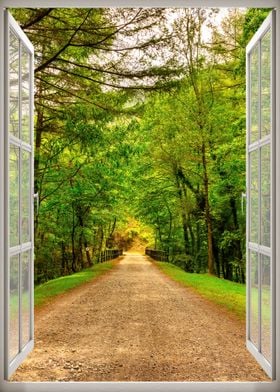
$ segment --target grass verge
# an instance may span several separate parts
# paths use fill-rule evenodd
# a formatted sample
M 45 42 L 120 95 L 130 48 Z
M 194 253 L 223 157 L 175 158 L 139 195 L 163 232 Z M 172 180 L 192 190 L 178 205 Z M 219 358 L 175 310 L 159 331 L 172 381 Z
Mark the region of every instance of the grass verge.
M 102 275 L 108 271 L 112 269 L 115 263 L 114 261 L 110 261 L 99 264 L 97 264 L 90 268 L 85 269 L 77 273 L 72 274 L 67 276 L 60 277 L 49 281 L 40 285 L 36 286 L 34 292 L 34 302 L 35 306 L 40 306 L 45 304 L 51 299 L 56 296 L 64 293 L 84 283 L 86 283 Z
M 236 315 L 240 320 L 244 321 L 246 316 L 246 285 L 244 284 L 237 283 L 222 279 L 206 274 L 188 273 L 176 266 L 172 264 L 164 262 L 155 262 L 159 269 L 176 281 L 181 283 L 187 287 L 191 287 L 198 293 L 212 302 L 221 306 Z

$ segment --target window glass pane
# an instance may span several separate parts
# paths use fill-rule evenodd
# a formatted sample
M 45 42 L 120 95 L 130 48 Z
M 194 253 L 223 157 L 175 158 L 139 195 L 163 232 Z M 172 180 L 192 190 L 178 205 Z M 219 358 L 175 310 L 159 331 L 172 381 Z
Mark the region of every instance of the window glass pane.
M 19 137 L 19 41 L 15 34 L 10 30 L 9 60 L 9 90 L 10 88 L 9 95 L 9 131 L 13 136 Z
M 258 323 L 258 313 L 259 315 L 258 302 L 259 295 L 258 290 L 258 255 L 254 252 L 251 251 L 250 254 L 250 339 L 258 348 L 258 330 L 259 332 Z
M 261 137 L 270 134 L 271 124 L 271 30 L 269 30 L 263 38 L 261 44 Z
M 258 190 L 259 186 L 258 181 L 258 150 L 257 150 L 250 153 L 250 238 L 250 242 L 258 243 L 258 238 L 259 224 L 258 217 L 259 211 Z
M 19 148 L 13 145 L 10 145 L 9 168 L 9 199 L 10 231 L 10 247 L 14 246 L 19 244 Z
M 22 84 L 21 99 L 21 107 L 22 117 L 21 121 L 22 127 L 22 133 L 21 137 L 24 142 L 30 143 L 30 56 L 26 48 L 22 44 L 21 59 L 21 80 Z
M 259 63 L 258 48 L 257 44 L 253 50 L 252 50 L 250 58 L 251 63 L 250 66 L 251 85 L 250 88 L 250 143 L 257 141 L 259 137 L 259 127 L 258 123 L 259 113 Z
M 270 143 L 261 148 L 260 152 L 261 156 L 261 244 L 270 247 L 270 184 L 270 177 L 271 179 L 270 170 Z
M 21 279 L 21 284 L 22 306 L 22 347 L 28 343 L 30 339 L 30 251 L 24 252 L 21 256 L 21 269 L 22 267 L 21 274 L 22 274 Z
M 30 154 L 29 152 L 22 150 L 22 180 L 21 185 L 22 183 L 21 204 L 21 217 L 22 221 L 21 228 L 21 235 L 22 243 L 28 242 L 31 240 L 30 235 Z
M 10 258 L 10 286 L 9 309 L 9 314 L 10 318 L 9 323 L 9 359 L 10 361 L 16 356 L 19 351 L 19 255 Z
M 271 301 L 271 283 L 270 274 L 271 270 L 270 257 L 262 255 L 261 258 L 261 332 L 262 336 L 261 337 L 261 350 L 263 354 L 270 363 L 271 361 Z

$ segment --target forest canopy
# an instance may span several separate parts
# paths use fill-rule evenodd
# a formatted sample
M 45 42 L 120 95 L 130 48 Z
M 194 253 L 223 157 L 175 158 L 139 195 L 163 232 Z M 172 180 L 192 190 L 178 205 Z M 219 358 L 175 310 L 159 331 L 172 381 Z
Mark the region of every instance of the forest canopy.
M 245 190 L 245 137 L 246 133 L 245 102 L 245 49 L 248 42 L 267 15 L 268 10 L 256 9 L 163 9 L 159 8 L 139 9 L 61 9 L 11 9 L 15 18 L 33 43 L 35 50 L 35 192 L 39 194 L 39 205 L 35 212 L 35 284 L 63 275 L 72 273 L 95 263 L 103 250 L 117 248 L 143 250 L 145 246 L 168 252 L 170 261 L 190 272 L 206 272 L 231 280 L 245 283 L 245 207 L 241 199 Z

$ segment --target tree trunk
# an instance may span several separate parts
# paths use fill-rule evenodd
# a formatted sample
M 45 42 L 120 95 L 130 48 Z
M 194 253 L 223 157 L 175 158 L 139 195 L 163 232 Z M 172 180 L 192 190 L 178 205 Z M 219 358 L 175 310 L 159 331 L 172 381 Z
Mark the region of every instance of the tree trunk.
M 195 254 L 195 237 L 192 226 L 193 225 L 189 224 L 189 231 L 191 239 L 191 247 L 190 245 L 191 251 L 191 255 L 194 256 Z M 189 220 L 190 222 L 190 218 L 189 216 Z
M 39 193 L 39 175 L 40 155 L 40 151 L 42 142 L 43 126 L 43 118 L 44 118 L 42 109 L 38 107 L 37 112 L 37 118 L 35 132 L 35 144 L 34 165 L 34 194 Z M 37 212 L 37 208 L 39 212 L 39 206 L 36 206 L 36 208 L 34 214 L 34 236 L 36 237 L 37 232 L 38 228 L 38 223 L 39 217 Z M 39 199 L 35 202 L 39 203 Z
M 93 265 L 92 260 L 90 255 L 90 251 L 89 250 L 87 241 L 84 238 L 84 245 L 86 253 L 86 257 L 88 266 L 91 267 Z
M 239 229 L 238 216 L 237 211 L 236 202 L 235 198 L 232 197 L 230 200 L 230 204 L 232 212 L 235 230 L 237 230 Z M 240 260 L 242 259 L 242 245 L 241 240 L 237 240 L 236 243 L 236 258 Z
M 208 270 L 209 274 L 213 275 L 215 274 L 214 261 L 213 242 L 212 221 L 209 200 L 209 182 L 207 170 L 207 166 L 206 153 L 205 144 L 203 141 L 202 146 L 202 153 L 203 175 L 203 179 L 205 198 L 205 220 L 207 229 L 207 233 L 208 255 Z
M 176 170 L 175 173 L 176 182 L 178 195 L 180 200 L 181 208 L 181 215 L 183 232 L 184 240 L 184 246 L 185 254 L 188 255 L 189 253 L 189 247 L 188 228 L 188 222 L 187 215 L 185 209 L 184 197 L 183 192 L 182 186 L 179 175 L 178 174 L 178 170 Z
M 68 267 L 68 262 L 66 253 L 66 249 L 64 241 L 62 241 L 61 244 L 61 274 L 62 276 L 67 274 L 68 272 L 69 274 Z
M 71 239 L 72 255 L 72 271 L 75 272 L 77 271 L 76 264 L 75 244 L 75 211 L 73 205 L 72 208 L 73 213 L 72 211 L 73 216 L 72 223 Z
M 80 229 L 78 244 L 79 244 L 78 249 L 79 250 L 78 259 L 80 267 L 83 269 L 85 266 L 83 255 L 83 245 L 84 239 L 83 228 L 84 230 L 83 212 L 81 206 L 78 205 L 76 209 L 77 216 Z
M 103 227 L 101 226 L 100 225 L 99 230 L 100 235 L 99 238 L 98 254 L 98 260 L 100 259 L 100 255 L 102 251 L 103 247 L 104 233 Z
M 221 270 L 220 265 L 219 250 L 217 246 L 216 247 L 216 242 L 214 238 L 212 239 L 213 241 L 213 248 L 214 258 L 216 266 L 216 274 L 220 279 Z
M 78 244 L 79 244 L 78 248 L 79 252 L 78 259 L 80 268 L 83 269 L 85 266 L 83 258 L 83 234 L 82 231 L 79 235 L 79 237 Z
M 225 279 L 226 278 L 226 274 L 225 265 L 223 260 L 225 259 L 222 257 L 222 268 L 223 278 Z

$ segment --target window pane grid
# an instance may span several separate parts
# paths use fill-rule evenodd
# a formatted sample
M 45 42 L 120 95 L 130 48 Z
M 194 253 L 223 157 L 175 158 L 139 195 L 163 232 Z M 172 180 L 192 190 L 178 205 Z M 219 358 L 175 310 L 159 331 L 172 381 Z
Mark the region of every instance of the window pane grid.
M 258 253 L 250 251 L 249 254 L 249 273 L 250 279 L 248 283 L 250 288 L 249 312 L 249 336 L 251 341 L 259 348 L 259 305 L 258 307 L 259 301 L 259 272 Z
M 9 39 L 9 99 L 9 133 L 15 136 L 19 137 L 20 134 L 19 129 L 19 67 L 20 69 L 19 60 L 19 40 L 16 34 L 10 28 Z
M 261 77 L 260 81 L 261 87 L 260 99 L 261 103 L 261 112 L 260 110 L 261 118 L 261 137 L 262 137 L 271 133 L 271 37 L 272 37 L 270 28 L 264 36 L 261 41 L 261 57 L 260 61 L 261 65 Z
M 261 280 L 260 282 L 261 286 L 261 332 L 262 330 L 260 346 L 262 353 L 267 360 L 271 363 L 271 261 L 270 257 L 262 255 L 261 258 L 261 272 L 260 270 Z
M 32 273 L 32 225 L 31 219 L 33 206 L 31 181 L 32 177 L 32 156 L 31 133 L 32 120 L 31 93 L 31 73 L 32 55 L 19 38 L 14 30 L 10 27 L 9 34 L 9 159 L 9 252 L 9 309 L 9 325 L 8 330 L 9 338 L 8 351 L 10 364 L 32 338 L 32 323 L 31 316 L 32 294 L 32 283 L 31 279 Z
M 259 67 L 258 44 L 252 50 L 250 57 L 250 112 L 249 117 L 250 115 L 250 120 L 249 139 L 251 144 L 258 140 L 259 138 L 259 96 L 258 92 L 259 88 L 259 76 L 258 78 Z
M 19 255 L 10 258 L 10 266 L 9 289 L 9 361 L 11 362 L 18 353 L 19 351 L 19 326 L 20 322 L 19 317 L 19 261 Z
M 248 217 L 248 237 L 247 241 L 248 251 L 248 277 L 249 291 L 248 304 L 249 308 L 248 329 L 249 339 L 269 363 L 271 363 L 271 261 L 272 254 L 271 243 L 271 175 L 272 171 L 271 154 L 272 104 L 271 97 L 271 51 L 271 43 L 272 35 L 270 27 L 253 47 L 248 55 L 250 71 L 249 76 L 249 107 L 248 130 L 249 134 L 247 147 L 248 163 L 248 196 L 249 200 Z

